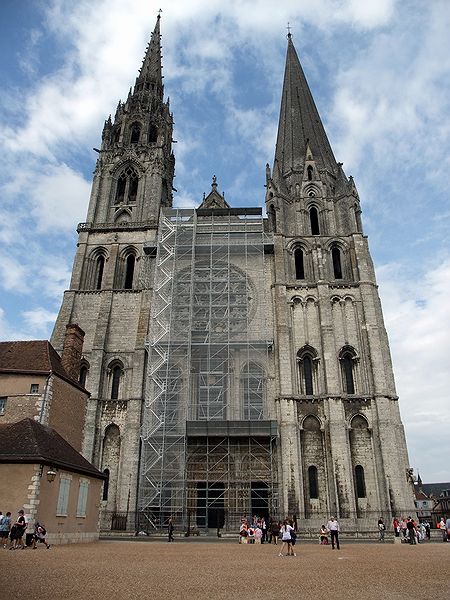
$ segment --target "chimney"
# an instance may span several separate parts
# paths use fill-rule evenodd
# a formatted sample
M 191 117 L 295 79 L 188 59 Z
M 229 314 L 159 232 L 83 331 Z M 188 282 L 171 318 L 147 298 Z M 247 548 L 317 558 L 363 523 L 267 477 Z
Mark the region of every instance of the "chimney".
M 66 327 L 66 331 L 61 359 L 61 363 L 69 377 L 77 381 L 79 380 L 82 351 L 85 332 L 76 324 L 68 324 Z

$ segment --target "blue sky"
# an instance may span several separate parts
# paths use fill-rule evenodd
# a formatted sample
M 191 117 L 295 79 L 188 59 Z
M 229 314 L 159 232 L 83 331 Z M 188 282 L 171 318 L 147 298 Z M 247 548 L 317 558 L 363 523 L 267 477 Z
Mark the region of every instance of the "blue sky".
M 85 218 L 96 154 L 91 149 L 99 146 L 103 122 L 132 86 L 159 8 L 162 12 L 164 83 L 175 118 L 176 206 L 198 206 L 215 173 L 230 205 L 264 205 L 265 162 L 272 164 L 286 49 L 286 26 L 289 21 L 297 49 L 337 159 L 355 179 L 360 194 L 364 224 L 377 271 L 412 465 L 425 481 L 450 481 L 450 320 L 449 183 L 450 161 L 450 4 L 445 0 L 425 3 L 420 0 L 280 0 L 275 7 L 271 0 L 157 0 L 38 1 L 3 0 L 0 9 L 0 47 L 2 88 L 0 94 L 0 339 L 49 338 L 63 293 L 68 286 L 76 242 L 75 226 Z

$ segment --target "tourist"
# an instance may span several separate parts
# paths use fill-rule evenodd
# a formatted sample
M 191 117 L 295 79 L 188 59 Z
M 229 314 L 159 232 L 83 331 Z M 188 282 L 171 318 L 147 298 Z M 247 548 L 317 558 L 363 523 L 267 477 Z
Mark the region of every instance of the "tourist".
M 32 539 L 32 549 L 37 549 L 37 542 L 44 543 L 47 549 L 50 549 L 50 544 L 47 543 L 46 538 L 47 533 L 45 528 L 43 524 L 36 522 Z
M 297 525 L 296 518 L 294 521 L 294 519 L 289 522 L 292 528 L 292 529 L 290 533 L 291 535 L 291 556 L 295 556 L 296 558 L 295 548 L 297 536 Z
M 262 533 L 262 529 L 257 525 L 255 529 L 254 530 L 254 540 L 255 544 L 261 544 Z
M 10 550 L 18 549 L 20 548 L 25 549 L 23 540 L 23 536 L 26 530 L 27 522 L 24 515 L 24 511 L 22 509 L 18 511 L 18 516 L 16 521 L 12 527 L 10 533 L 10 537 L 12 544 Z
M 320 529 L 319 536 L 321 546 L 322 545 L 328 545 L 329 542 L 328 537 L 329 531 L 325 525 L 322 525 Z
M 384 542 L 385 540 L 385 532 L 386 528 L 382 518 L 380 517 L 378 521 L 379 539 L 380 542 Z
M 270 527 L 270 534 L 271 538 L 270 541 L 277 545 L 280 532 L 280 525 L 278 521 L 274 519 L 271 524 Z
M 449 541 L 450 543 L 450 516 L 446 521 L 446 525 L 447 541 Z
M 393 525 L 394 533 L 395 537 L 399 537 L 400 531 L 400 526 L 398 520 L 396 516 L 393 521 Z
M 262 535 L 261 543 L 264 544 L 266 541 L 267 543 L 267 526 L 265 518 L 263 517 L 261 521 L 261 525 Z
M 401 527 L 402 535 L 404 540 L 406 541 L 408 529 L 407 526 L 407 521 L 405 517 L 402 518 Z
M 407 525 L 408 534 L 409 538 L 409 542 L 412 546 L 416 544 L 416 531 L 415 524 L 411 517 L 408 517 L 406 525 Z
M 335 549 L 335 543 L 338 550 L 340 549 L 339 540 L 339 536 L 340 528 L 338 523 L 335 517 L 334 516 L 328 521 L 327 526 L 327 528 L 330 532 L 332 549 Z
M 6 512 L 8 513 L 0 518 L 0 544 L 3 544 L 3 548 L 6 548 L 7 542 L 9 536 L 11 525 L 11 512 Z
M 293 527 L 289 524 L 288 519 L 285 519 L 281 529 L 282 542 L 282 546 L 279 555 L 280 557 L 283 556 L 283 550 L 287 544 L 287 556 L 289 556 L 291 552 L 291 531 L 293 531 Z
M 244 518 L 241 522 L 239 536 L 239 543 L 242 544 L 247 544 L 248 530 L 247 522 Z
M 173 542 L 174 540 L 173 531 L 174 533 L 174 527 L 173 523 L 172 518 L 169 518 L 168 527 L 168 542 Z
M 447 531 L 446 524 L 444 520 L 444 517 L 442 517 L 440 522 L 439 524 L 439 528 L 441 532 L 442 536 L 442 540 L 443 542 L 447 542 Z

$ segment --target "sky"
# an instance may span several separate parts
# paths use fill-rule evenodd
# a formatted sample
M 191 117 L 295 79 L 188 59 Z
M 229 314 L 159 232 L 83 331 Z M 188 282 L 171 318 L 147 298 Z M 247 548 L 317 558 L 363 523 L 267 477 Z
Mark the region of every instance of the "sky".
M 64 291 L 68 288 L 76 243 L 76 224 L 85 220 L 96 155 L 92 148 L 100 146 L 103 123 L 132 86 L 160 8 L 165 92 L 169 96 L 175 122 L 176 190 L 174 206 L 197 207 L 215 175 L 231 206 L 264 206 L 265 163 L 273 161 L 286 50 L 287 23 L 337 160 L 343 162 L 345 173 L 354 176 L 363 209 L 363 223 L 375 264 L 390 343 L 402 417 L 406 431 L 411 465 L 425 482 L 450 482 L 450 253 L 449 245 L 450 201 L 450 3 L 446 0 L 277 0 L 127 0 L 1 0 L 0 11 L 0 340 L 49 339 Z

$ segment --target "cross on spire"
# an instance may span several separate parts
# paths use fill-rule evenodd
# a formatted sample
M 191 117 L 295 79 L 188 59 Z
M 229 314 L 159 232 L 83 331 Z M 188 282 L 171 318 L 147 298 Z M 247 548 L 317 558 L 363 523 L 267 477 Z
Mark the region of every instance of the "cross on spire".
M 288 34 L 287 37 L 290 38 L 292 37 L 291 33 L 291 29 L 290 22 L 288 22 L 287 27 Z

